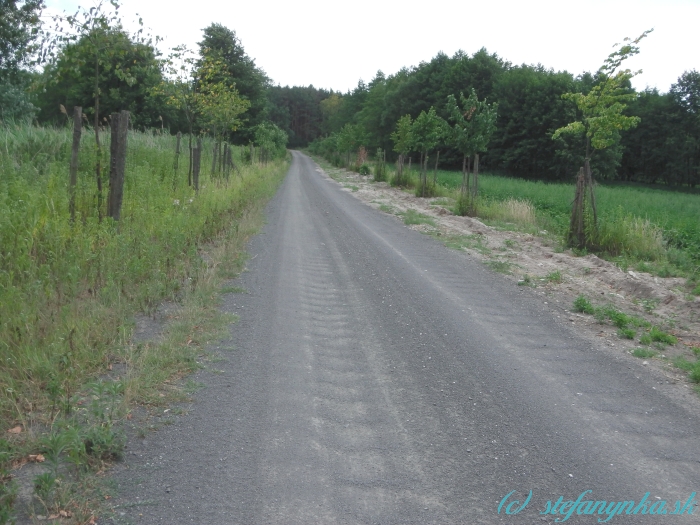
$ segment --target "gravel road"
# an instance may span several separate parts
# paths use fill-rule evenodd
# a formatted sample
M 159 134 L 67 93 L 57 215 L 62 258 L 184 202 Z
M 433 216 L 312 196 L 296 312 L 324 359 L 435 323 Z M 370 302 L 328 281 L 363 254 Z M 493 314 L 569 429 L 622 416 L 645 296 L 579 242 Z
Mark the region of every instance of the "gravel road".
M 552 523 L 565 515 L 540 514 L 559 499 L 575 501 L 587 489 L 584 500 L 639 501 L 648 493 L 647 506 L 665 499 L 667 513 L 700 488 L 699 418 L 696 402 L 680 401 L 679 385 L 666 384 L 631 357 L 612 355 L 575 336 L 560 318 L 562 310 L 533 292 L 503 280 L 463 253 L 445 248 L 438 240 L 405 228 L 400 222 L 365 205 L 324 175 L 309 158 L 295 151 L 291 170 L 267 210 L 268 225 L 250 244 L 251 261 L 237 284 L 249 293 L 226 295 L 224 309 L 241 317 L 219 349 L 225 359 L 213 365 L 220 372 L 202 371 L 194 379 L 205 384 L 186 415 L 143 440 L 130 441 L 126 461 L 117 469 L 114 523 L 223 524 L 437 524 Z M 673 516 L 617 515 L 607 523 L 696 523 L 700 508 L 693 515 Z M 568 523 L 591 524 L 608 517 L 573 513 Z M 506 508 L 515 498 L 522 503 L 531 490 L 531 500 L 519 514 L 506 515 Z

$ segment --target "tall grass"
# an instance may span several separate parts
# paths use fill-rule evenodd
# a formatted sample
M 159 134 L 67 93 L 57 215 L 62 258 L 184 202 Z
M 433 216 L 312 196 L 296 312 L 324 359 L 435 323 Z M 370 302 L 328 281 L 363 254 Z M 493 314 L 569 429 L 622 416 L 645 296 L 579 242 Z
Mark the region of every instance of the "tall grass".
M 98 220 L 93 167 L 95 159 L 94 134 L 85 132 L 82 139 L 76 204 L 77 220 L 71 224 L 68 211 L 68 168 L 72 136 L 68 129 L 41 128 L 22 125 L 0 126 L 0 433 L 22 418 L 24 414 L 37 413 L 53 402 L 57 392 L 68 398 L 88 378 L 103 370 L 117 350 L 129 338 L 128 318 L 136 311 L 150 311 L 165 298 L 177 298 L 185 288 L 194 286 L 202 263 L 197 247 L 231 225 L 250 202 L 269 190 L 270 180 L 278 180 L 286 162 L 280 160 L 262 167 L 242 165 L 238 149 L 234 159 L 242 171 L 229 180 L 208 178 L 212 146 L 206 140 L 198 195 L 187 184 L 187 153 L 181 156 L 177 174 L 173 169 L 175 137 L 129 132 L 122 220 L 117 224 L 110 219 Z M 106 151 L 102 166 L 108 166 Z

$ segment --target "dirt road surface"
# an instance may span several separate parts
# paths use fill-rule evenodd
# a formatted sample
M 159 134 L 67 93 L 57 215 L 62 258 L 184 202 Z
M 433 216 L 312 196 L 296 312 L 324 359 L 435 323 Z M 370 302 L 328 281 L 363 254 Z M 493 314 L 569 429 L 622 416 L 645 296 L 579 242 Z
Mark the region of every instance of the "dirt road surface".
M 662 382 L 637 360 L 605 351 L 573 332 L 539 296 L 493 273 L 464 253 L 448 249 L 431 237 L 410 230 L 391 217 L 365 205 L 318 172 L 314 162 L 296 151 L 289 174 L 268 209 L 268 224 L 250 244 L 251 261 L 238 283 L 248 293 L 227 295 L 224 308 L 241 318 L 230 330 L 230 338 L 212 349 L 223 358 L 194 377 L 205 385 L 187 411 L 161 430 L 130 442 L 125 462 L 117 468 L 114 523 L 223 524 L 542 524 L 566 517 L 542 513 L 559 499 L 575 501 L 586 490 L 583 500 L 615 502 L 646 499 L 647 506 L 665 499 L 667 513 L 700 488 L 699 424 L 697 403 L 677 395 L 680 386 Z M 608 523 L 696 523 L 700 509 L 691 504 L 694 515 L 643 516 L 641 512 L 614 516 Z M 568 523 L 593 524 L 608 517 L 573 513 Z M 522 503 L 532 490 L 532 497 L 521 513 L 506 515 L 507 505 L 516 499 Z

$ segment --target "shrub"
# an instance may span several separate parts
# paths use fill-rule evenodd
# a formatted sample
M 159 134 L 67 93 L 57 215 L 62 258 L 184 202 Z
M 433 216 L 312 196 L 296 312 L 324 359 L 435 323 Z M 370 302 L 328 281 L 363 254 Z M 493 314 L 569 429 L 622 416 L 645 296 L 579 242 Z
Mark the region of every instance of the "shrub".
M 355 171 L 361 175 L 362 175 L 366 176 L 371 174 L 370 168 L 367 164 L 363 164 L 358 167 L 357 167 Z

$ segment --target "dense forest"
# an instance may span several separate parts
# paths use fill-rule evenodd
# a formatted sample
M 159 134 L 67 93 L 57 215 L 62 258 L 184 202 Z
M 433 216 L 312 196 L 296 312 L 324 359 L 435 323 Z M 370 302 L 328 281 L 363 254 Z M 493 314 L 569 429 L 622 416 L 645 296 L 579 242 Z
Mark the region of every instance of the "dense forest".
M 578 118 L 576 106 L 561 96 L 569 92 L 586 94 L 601 80 L 598 72 L 577 75 L 539 65 L 515 65 L 483 48 L 471 55 L 461 51 L 450 57 L 440 52 L 431 60 L 387 76 L 379 70 L 369 84 L 361 80 L 347 94 L 310 86 L 279 86 L 249 57 L 235 31 L 216 23 L 204 29 L 198 50 L 190 56 L 190 83 L 200 83 L 203 57 L 214 55 L 235 86 L 236 94 L 245 105 L 234 126 L 227 130 L 227 138 L 239 144 L 255 143 L 256 129 L 264 122 L 272 122 L 287 133 L 289 146 L 299 148 L 352 124 L 360 130 L 363 146 L 372 153 L 379 147 L 395 158 L 390 137 L 402 115 L 416 116 L 433 106 L 440 117 L 447 118 L 446 98 L 475 90 L 479 98 L 498 105 L 497 126 L 482 160 L 482 170 L 530 179 L 571 180 L 583 160 L 584 148 L 572 138 L 551 139 L 555 130 Z M 61 109 L 80 105 L 89 116 L 94 113 L 95 91 L 91 57 L 95 47 L 90 30 L 48 54 L 39 13 L 43 6 L 41 0 L 3 2 L 0 25 L 0 120 L 22 119 L 59 124 L 67 119 Z M 641 118 L 639 125 L 622 133 L 617 145 L 593 154 L 592 167 L 598 179 L 692 186 L 700 185 L 700 72 L 684 71 L 666 94 L 653 89 L 635 93 L 625 114 Z M 183 52 L 162 56 L 151 41 L 131 35 L 116 24 L 109 28 L 101 49 L 103 66 L 99 72 L 100 114 L 105 115 L 127 108 L 133 115 L 133 125 L 141 129 L 156 128 L 171 132 L 209 131 L 213 124 L 205 119 L 191 121 L 181 104 L 173 104 L 172 88 L 177 86 L 176 60 L 183 60 Z M 449 150 L 441 154 L 442 165 L 459 167 L 461 155 Z

